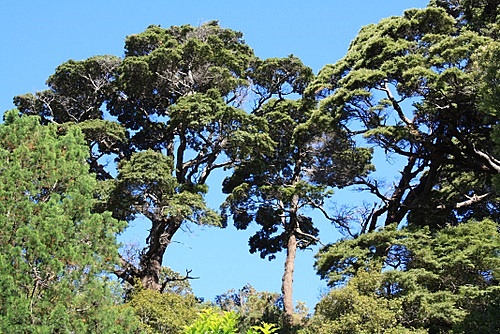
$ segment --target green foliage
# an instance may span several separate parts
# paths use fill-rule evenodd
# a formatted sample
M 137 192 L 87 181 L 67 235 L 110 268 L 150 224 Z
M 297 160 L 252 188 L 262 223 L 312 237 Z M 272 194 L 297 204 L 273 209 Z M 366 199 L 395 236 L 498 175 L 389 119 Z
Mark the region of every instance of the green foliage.
M 35 333 L 64 332 L 237 333 L 269 333 L 293 330 L 292 276 L 295 251 L 317 243 L 318 228 L 305 209 L 319 209 L 332 221 L 347 229 L 353 239 L 344 239 L 321 250 L 316 264 L 319 274 L 335 287 L 318 305 L 310 326 L 303 332 L 334 333 L 497 332 L 500 301 L 498 235 L 500 172 L 500 143 L 498 74 L 500 61 L 498 0 L 432 0 L 428 8 L 407 10 L 401 17 L 392 17 L 362 28 L 343 59 L 322 69 L 317 77 L 296 57 L 257 59 L 239 32 L 220 27 L 216 21 L 196 27 L 188 25 L 165 29 L 155 25 L 125 39 L 125 57 L 101 56 L 61 64 L 47 82 L 47 90 L 14 98 L 21 113 L 41 118 L 19 117 L 17 111 L 7 112 L 0 135 L 0 331 Z M 205 309 L 195 322 L 196 302 L 185 282 L 189 279 L 162 267 L 163 256 L 175 233 L 188 222 L 224 227 L 231 214 L 238 230 L 256 222 L 259 229 L 249 240 L 250 250 L 270 259 L 279 251 L 287 250 L 282 302 L 277 294 L 257 293 L 248 287 L 218 300 L 225 313 Z M 333 217 L 323 207 L 335 188 L 354 184 L 365 186 L 382 203 L 365 212 L 360 228 L 352 231 L 348 215 Z M 131 220 L 141 214 L 152 222 L 145 248 L 133 259 L 118 256 L 115 237 L 125 226 L 116 219 Z M 368 177 L 373 149 L 356 147 L 364 139 L 370 146 L 404 162 L 399 179 L 390 190 Z M 223 218 L 205 205 L 208 175 L 219 168 L 235 169 L 222 185 L 228 196 L 223 206 Z M 118 303 L 123 291 L 113 289 L 105 274 L 110 271 L 136 288 L 126 306 Z M 118 163 L 118 173 L 104 164 L 112 158 Z M 397 229 L 406 221 L 409 227 Z M 105 117 L 105 110 L 116 119 Z
M 207 186 L 201 185 L 194 187 L 189 187 L 178 183 L 177 179 L 172 175 L 173 165 L 172 159 L 160 153 L 149 150 L 141 152 L 134 153 L 129 160 L 122 160 L 119 166 L 119 174 L 116 181 L 116 188 L 113 195 L 113 200 L 118 201 L 114 206 L 119 209 L 126 205 L 125 212 L 129 214 L 141 213 L 154 220 L 172 217 L 193 222 L 202 225 L 211 225 L 220 226 L 220 217 L 214 212 L 206 207 L 203 197 Z
M 500 112 L 499 108 L 500 102 L 499 98 L 500 94 L 499 82 L 500 82 L 499 72 L 500 54 L 500 44 L 498 40 L 478 49 L 474 56 L 476 66 L 477 66 L 475 79 L 479 84 L 480 91 L 479 89 L 480 97 L 479 102 L 481 107 L 488 116 L 498 119 Z M 494 157 L 498 160 L 500 156 L 500 127 L 497 123 L 493 128 L 491 136 L 495 147 L 494 152 Z M 494 179 L 497 192 L 500 188 L 500 176 L 498 174 Z
M 466 27 L 469 29 L 487 36 L 498 38 L 499 37 L 498 32 L 498 2 L 495 0 L 484 0 L 480 1 L 468 0 L 453 1 L 447 0 L 431 0 L 429 5 L 444 8 L 447 12 L 449 14 L 455 18 L 459 27 Z
M 69 127 L 64 134 L 59 134 L 56 125 L 41 126 L 37 117 L 17 117 L 17 110 L 5 114 L 5 124 L 0 125 L 0 319 L 0 332 L 46 333 L 53 332 L 104 333 L 132 333 L 136 324 L 130 309 L 120 305 L 104 273 L 113 267 L 118 255 L 115 235 L 125 227 L 123 223 L 112 218 L 109 212 L 93 213 L 97 183 L 94 175 L 89 174 L 86 162 L 88 151 L 78 127 Z
M 238 328 L 241 334 L 261 324 L 265 323 L 269 324 L 282 325 L 283 311 L 282 298 L 278 293 L 262 292 L 258 292 L 251 285 L 246 285 L 238 291 L 231 290 L 226 293 L 215 298 L 215 302 L 223 311 L 236 313 L 239 316 L 238 321 Z
M 314 75 L 311 69 L 304 66 L 300 59 L 292 55 L 285 58 L 272 58 L 264 60 L 257 59 L 253 61 L 252 68 L 249 74 L 256 89 L 256 93 L 260 96 L 260 103 L 262 103 L 275 94 L 280 100 L 291 94 L 302 94 Z
M 277 333 L 278 329 L 275 324 L 269 324 L 264 322 L 259 325 L 255 325 L 245 331 L 239 331 L 237 326 L 239 317 L 235 312 L 227 311 L 220 312 L 212 308 L 207 308 L 200 312 L 196 321 L 192 324 L 185 328 L 183 333 L 188 334 L 210 333 L 217 334 L 230 334 L 235 333 L 258 334 L 270 334 Z
M 481 59 L 480 55 L 494 43 L 494 37 L 477 26 L 479 17 L 494 19 L 488 15 L 496 12 L 497 2 L 483 1 L 476 3 L 469 1 L 434 1 L 428 8 L 407 10 L 402 16 L 388 18 L 362 28 L 351 44 L 345 57 L 335 64 L 326 65 L 307 89 L 305 94 L 321 99 L 320 110 L 342 124 L 347 131 L 363 135 L 366 141 L 403 164 L 401 175 L 392 190 L 373 180 L 365 178 L 359 181 L 382 203 L 354 234 L 375 229 L 377 224 L 386 226 L 392 223 L 402 223 L 406 217 L 413 225 L 427 224 L 435 228 L 464 221 L 470 218 L 480 219 L 493 216 L 498 212 L 497 194 L 492 188 L 492 175 L 497 175 L 500 170 L 492 135 L 499 118 L 485 109 L 486 95 L 493 96 L 487 88 L 477 89 L 482 85 L 494 91 L 497 85 L 491 81 L 495 76 L 494 65 L 489 72 L 481 70 L 493 62 L 484 60 L 495 57 L 493 52 Z M 474 181 L 466 183 L 462 175 L 473 175 Z M 431 211 L 436 220 L 426 219 Z
M 84 121 L 103 118 L 102 105 L 107 100 L 114 89 L 112 82 L 114 72 L 121 62 L 119 57 L 107 55 L 105 56 L 97 56 L 81 61 L 70 60 L 57 67 L 55 73 L 48 78 L 47 83 L 50 89 L 36 94 L 29 94 L 16 97 L 13 101 L 23 113 L 42 116 L 42 122 L 56 121 L 60 123 L 79 123 Z
M 213 309 L 209 308 L 199 313 L 198 317 L 195 322 L 187 327 L 184 332 L 186 334 L 197 334 L 201 333 L 214 334 L 228 334 L 237 333 L 237 329 L 238 317 L 234 312 L 219 312 Z
M 237 90 L 248 84 L 243 76 L 253 55 L 252 50 L 243 42 L 241 33 L 222 28 L 215 22 L 209 22 L 199 27 L 185 26 L 164 29 L 157 26 L 151 26 L 142 33 L 126 37 L 126 56 L 118 72 L 117 85 L 120 93 L 112 97 L 109 107 L 111 113 L 128 128 L 139 131 L 132 137 L 134 142 L 140 149 L 165 147 L 171 139 L 163 133 L 165 124 L 149 117 L 140 110 L 147 110 L 149 115 L 173 117 L 170 107 L 187 100 L 191 100 L 190 95 L 201 94 L 197 97 L 208 97 L 214 93 L 220 97 L 205 101 L 204 106 L 210 105 L 215 106 L 221 98 L 226 101 L 240 98 L 236 95 Z M 188 122 L 184 126 L 185 130 L 192 129 L 196 134 L 210 123 L 204 122 L 197 124 Z M 188 114 L 206 111 L 205 116 L 210 116 L 210 109 L 198 108 L 189 108 L 185 110 Z M 198 102 L 190 107 L 201 106 Z M 198 119 L 194 116 L 191 120 Z M 174 126 L 171 130 L 178 129 Z M 195 140 L 200 138 L 195 136 Z
M 352 279 L 342 288 L 333 290 L 324 297 L 316 307 L 314 316 L 305 333 L 382 333 L 425 333 L 427 331 L 407 329 L 399 325 L 402 312 L 402 302 L 397 299 L 389 299 L 378 293 L 378 289 L 383 283 L 383 275 L 375 270 L 366 271 L 360 270 L 356 276 Z
M 134 312 L 141 322 L 141 330 L 145 333 L 157 334 L 158 333 L 172 334 L 179 333 L 184 333 L 184 328 L 194 322 L 197 316 L 198 308 L 198 302 L 192 294 L 180 295 L 171 292 L 163 293 L 156 291 L 145 289 L 137 289 L 133 291 L 127 304 L 131 306 Z
M 265 121 L 248 113 L 242 108 L 251 83 L 249 72 L 255 57 L 251 48 L 245 44 L 241 33 L 220 27 L 214 20 L 197 27 L 188 25 L 166 28 L 151 26 L 141 33 L 128 36 L 125 42 L 125 57 L 97 56 L 81 61 L 69 61 L 59 66 L 49 79 L 47 91 L 16 97 L 15 102 L 23 114 L 38 114 L 45 124 L 56 123 L 65 128 L 65 123 L 77 123 L 84 133 L 89 147 L 89 160 L 91 169 L 103 183 L 99 194 L 100 210 L 112 210 L 115 218 L 131 220 L 140 215 L 149 219 L 152 225 L 139 263 L 134 265 L 122 259 L 117 275 L 132 285 L 139 278 L 146 287 L 159 290 L 164 283 L 159 281 L 163 256 L 175 233 L 188 222 L 199 224 L 221 226 L 221 219 L 216 212 L 207 208 L 204 199 L 207 189 L 206 183 L 209 176 L 215 169 L 230 168 L 251 155 L 271 151 L 273 144 L 265 130 Z M 119 166 L 118 178 L 115 170 L 105 165 L 113 158 Z M 294 67 L 298 59 L 291 59 L 289 66 Z M 115 119 L 104 118 L 105 110 Z
M 270 334 L 277 333 L 278 329 L 275 324 L 262 323 L 262 325 L 256 326 L 252 326 L 250 330 L 245 333 L 249 334 Z
M 332 285 L 351 277 L 346 286 L 333 291 L 318 304 L 317 313 L 333 321 L 339 330 L 349 325 L 345 321 L 360 317 L 365 317 L 366 323 L 362 321 L 360 326 L 370 326 L 381 323 L 366 317 L 367 305 L 377 305 L 382 308 L 374 312 L 382 318 L 384 308 L 393 310 L 384 327 L 389 329 L 395 322 L 409 329 L 425 329 L 431 332 L 457 332 L 477 326 L 477 332 L 491 332 L 500 328 L 500 324 L 492 315 L 498 313 L 498 286 L 500 237 L 496 223 L 486 220 L 481 222 L 471 222 L 454 227 L 445 228 L 437 232 L 431 232 L 427 229 L 412 230 L 407 228 L 398 230 L 392 226 L 376 232 L 362 235 L 355 239 L 340 241 L 323 249 L 318 255 L 317 268 L 321 276 L 329 278 Z M 346 310 L 354 313 L 346 315 Z M 365 299 L 372 298 L 372 302 Z

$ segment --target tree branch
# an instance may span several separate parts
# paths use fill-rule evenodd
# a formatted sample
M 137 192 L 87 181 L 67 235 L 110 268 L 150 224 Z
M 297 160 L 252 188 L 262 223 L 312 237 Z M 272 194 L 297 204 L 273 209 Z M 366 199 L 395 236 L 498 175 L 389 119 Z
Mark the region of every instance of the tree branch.
M 385 203 L 389 202 L 389 198 L 382 194 L 380 191 L 376 180 L 372 181 L 376 184 L 373 184 L 368 180 L 362 177 L 358 177 L 358 180 L 354 181 L 353 184 L 361 185 L 365 185 L 372 194 L 373 194 L 380 199 Z M 359 189 L 362 190 L 364 189 Z
M 114 274 L 119 278 L 125 281 L 131 285 L 135 285 L 135 280 L 139 275 L 138 269 L 131 263 L 130 262 L 126 260 L 120 255 L 119 258 L 119 264 L 121 268 L 122 269 L 118 269 L 114 270 Z
M 450 206 L 445 204 L 439 205 L 435 208 L 444 210 L 447 209 L 458 209 L 464 207 L 466 207 L 479 202 L 483 200 L 485 198 L 491 194 L 489 193 L 485 193 L 487 194 L 479 195 L 479 196 L 475 194 L 472 196 L 465 196 L 469 199 L 468 200 L 456 203 L 454 205 Z
M 301 230 L 299 226 L 298 225 L 295 229 L 295 233 L 296 233 L 302 236 L 308 238 L 306 239 L 310 239 L 311 243 L 313 241 L 317 242 L 323 246 L 325 246 L 320 240 L 320 239 L 310 234 L 306 233 Z M 309 243 L 310 245 L 310 242 Z
M 168 283 L 176 281 L 185 281 L 189 279 L 199 279 L 199 277 L 192 277 L 188 275 L 193 271 L 191 270 L 187 270 L 186 268 L 186 275 L 183 277 L 167 277 L 164 281 L 161 286 L 160 293 L 163 293 Z
M 478 150 L 475 148 L 473 148 L 475 153 L 487 161 L 490 166 L 498 173 L 500 173 L 500 161 L 496 159 L 488 154 Z
M 381 83 L 380 90 L 384 91 L 391 102 L 399 117 L 405 124 L 409 126 L 413 129 L 415 129 L 415 125 L 414 124 L 410 119 L 405 116 L 403 111 L 397 100 L 394 97 L 391 91 L 388 86 L 388 81 L 386 80 L 385 79 L 382 85 Z

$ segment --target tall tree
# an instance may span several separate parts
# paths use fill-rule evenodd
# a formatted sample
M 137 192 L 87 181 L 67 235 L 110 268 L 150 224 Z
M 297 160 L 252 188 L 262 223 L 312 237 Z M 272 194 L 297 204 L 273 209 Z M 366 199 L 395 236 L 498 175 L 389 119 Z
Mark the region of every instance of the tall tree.
M 286 325 L 291 326 L 294 311 L 292 295 L 293 290 L 292 286 L 295 260 L 297 249 L 303 249 L 317 243 L 318 229 L 314 226 L 312 218 L 303 213 L 305 208 L 319 209 L 324 214 L 323 203 L 331 194 L 331 190 L 317 180 L 327 177 L 339 187 L 349 184 L 356 175 L 365 175 L 369 168 L 368 163 L 371 156 L 368 150 L 356 149 L 353 142 L 340 130 L 336 131 L 324 126 L 334 123 L 327 117 L 322 117 L 314 112 L 314 101 L 286 99 L 287 95 L 302 93 L 313 76 L 312 71 L 301 63 L 295 56 L 281 59 L 270 59 L 256 63 L 250 75 L 253 81 L 255 93 L 259 96 L 254 114 L 264 119 L 268 125 L 268 132 L 275 145 L 274 151 L 265 155 L 255 151 L 249 160 L 237 166 L 233 174 L 224 181 L 223 191 L 230 194 L 223 206 L 226 214 L 232 216 L 236 227 L 244 230 L 254 221 L 261 229 L 249 239 L 250 253 L 259 252 L 262 258 L 274 259 L 277 252 L 287 250 L 282 281 L 282 291 Z
M 129 333 L 134 331 L 134 319 L 129 308 L 119 306 L 105 275 L 111 271 L 118 258 L 118 246 L 114 236 L 126 226 L 111 216 L 110 212 L 94 213 L 97 180 L 89 171 L 89 166 L 85 161 L 89 154 L 81 132 L 75 127 L 41 126 L 37 117 L 19 117 L 17 110 L 5 113 L 5 123 L 0 125 L 0 314 L 0 331 L 6 333 L 53 333 L 57 332 L 100 333 Z
M 104 209 L 111 209 L 117 218 L 130 220 L 143 215 L 151 224 L 145 247 L 140 253 L 139 264 L 133 264 L 123 257 L 116 275 L 134 285 L 139 279 L 146 288 L 161 290 L 170 279 L 162 274 L 162 263 L 165 252 L 175 233 L 187 222 L 221 226 L 220 217 L 205 206 L 204 197 L 208 177 L 216 169 L 229 168 L 253 152 L 269 150 L 271 142 L 264 131 L 265 124 L 242 109 L 248 91 L 249 83 L 246 73 L 254 56 L 251 48 L 244 43 L 241 33 L 222 28 L 215 22 L 209 22 L 198 27 L 184 26 L 165 29 L 158 26 L 150 26 L 142 33 L 128 36 L 125 43 L 125 58 L 121 59 L 111 56 L 100 56 L 81 61 L 70 61 L 58 67 L 55 74 L 48 79 L 49 90 L 33 95 L 19 96 L 15 101 L 23 113 L 41 115 L 45 123 L 77 122 L 84 132 L 90 146 L 92 168 L 104 182 L 101 197 Z M 106 165 L 114 157 L 118 162 L 118 176 Z
M 379 198 L 380 204 L 367 214 L 363 224 L 354 234 L 374 230 L 379 225 L 389 225 L 407 220 L 413 224 L 440 227 L 461 222 L 471 218 L 496 217 L 498 212 L 498 194 L 492 186 L 492 177 L 500 173 L 500 163 L 492 137 L 492 130 L 498 122 L 498 117 L 481 109 L 480 92 L 477 82 L 477 54 L 494 40 L 483 31 L 477 19 L 485 15 L 489 17 L 491 12 L 469 1 L 436 1 L 427 8 L 407 10 L 401 17 L 392 17 L 362 28 L 359 34 L 353 41 L 346 56 L 335 64 L 325 66 L 307 92 L 321 100 L 321 110 L 342 122 L 347 132 L 362 135 L 371 144 L 396 158 L 402 165 L 401 175 L 391 187 L 383 187 L 382 182 L 367 178 L 358 179 L 358 183 Z M 487 1 L 480 4 L 491 4 L 495 1 Z

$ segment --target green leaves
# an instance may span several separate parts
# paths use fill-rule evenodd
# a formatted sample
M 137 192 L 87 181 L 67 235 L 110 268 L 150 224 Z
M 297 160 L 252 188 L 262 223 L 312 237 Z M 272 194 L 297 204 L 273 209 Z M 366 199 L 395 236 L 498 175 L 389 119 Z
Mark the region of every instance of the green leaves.
M 224 312 L 220 313 L 212 309 L 205 309 L 198 315 L 198 319 L 194 323 L 187 327 L 184 333 L 187 334 L 210 333 L 217 334 L 226 334 L 237 333 L 237 321 L 238 317 L 235 313 L 231 312 Z
M 141 322 L 141 330 L 145 333 L 169 333 L 173 334 L 178 333 L 185 333 L 184 328 L 195 321 L 197 314 L 197 302 L 195 297 L 191 294 L 185 295 L 180 295 L 170 292 L 165 293 L 144 289 L 138 289 L 132 293 L 127 304 L 133 308 L 134 312 Z
M 118 255 L 115 235 L 124 228 L 124 224 L 112 218 L 110 212 L 94 213 L 95 195 L 97 182 L 86 163 L 88 151 L 78 127 L 70 127 L 60 136 L 55 125 L 42 126 L 36 117 L 17 117 L 15 111 L 10 111 L 6 117 L 7 123 L 0 126 L 0 158 L 1 162 L 0 185 L 0 277 L 0 330 L 4 332 L 15 331 L 29 333 L 33 332 L 76 331 L 83 333 L 97 332 L 126 332 L 133 329 L 133 320 L 126 308 L 121 315 L 116 312 L 116 301 L 111 293 L 110 287 L 101 273 L 111 269 Z M 108 317 L 112 322 L 101 321 L 102 316 Z
M 324 248 L 317 257 L 317 271 L 333 285 L 346 284 L 343 288 L 332 291 L 318 307 L 314 332 L 444 332 L 452 330 L 493 332 L 498 300 L 498 234 L 490 222 L 459 224 L 475 218 L 498 218 L 498 69 L 497 2 L 491 1 L 454 3 L 437 0 L 424 10 L 413 9 L 361 29 L 345 57 L 335 64 L 325 66 L 317 77 L 296 57 L 257 59 L 240 34 L 211 22 L 199 26 L 151 27 L 126 39 L 124 60 L 113 56 L 97 56 L 81 61 L 71 60 L 59 66 L 48 81 L 49 90 L 15 98 L 22 114 L 37 114 L 40 118 L 19 118 L 17 110 L 7 113 L 0 129 L 0 272 L 0 329 L 19 331 L 117 332 L 134 329 L 134 318 L 128 318 L 129 306 L 117 307 L 108 285 L 99 274 L 111 268 L 118 256 L 114 236 L 125 226 L 115 219 L 132 220 L 140 214 L 149 220 L 149 234 L 139 259 L 120 258 L 114 274 L 132 285 L 139 283 L 146 288 L 164 292 L 172 281 L 162 264 L 165 251 L 179 229 L 188 223 L 224 226 L 231 215 L 238 230 L 255 223 L 259 228 L 249 240 L 250 250 L 272 260 L 277 252 L 288 251 L 283 287 L 284 329 L 293 326 L 292 274 L 295 251 L 317 243 L 319 230 L 307 210 L 316 209 L 348 231 L 354 237 Z M 193 299 L 143 290 L 132 293 L 132 303 L 148 331 L 181 331 L 193 317 Z M 334 217 L 323 207 L 334 193 L 333 189 L 358 184 L 371 192 L 381 204 L 362 208 L 360 234 L 351 233 L 347 217 Z M 378 180 L 369 179 L 373 153 L 390 153 L 401 167 L 400 176 L 390 188 L 383 188 Z M 225 200 L 222 218 L 205 203 L 208 176 L 220 168 L 234 172 L 224 181 Z M 236 315 L 206 311 L 191 331 L 235 332 Z M 274 326 L 264 324 L 249 331 L 272 334 Z M 171 304 L 182 305 L 177 309 L 168 309 Z M 396 229 L 406 222 L 408 228 Z
M 321 99 L 320 111 L 327 114 L 340 123 L 339 127 L 348 133 L 363 134 L 367 142 L 382 152 L 395 154 L 401 161 L 406 160 L 406 167 L 394 191 L 381 188 L 376 181 L 363 180 L 367 187 L 383 203 L 375 217 L 382 217 L 382 213 L 389 212 L 383 225 L 399 222 L 410 212 L 412 224 L 421 224 L 425 219 L 413 219 L 423 213 L 433 209 L 434 215 L 453 223 L 470 216 L 473 206 L 479 212 L 490 211 L 486 202 L 496 207 L 490 200 L 468 202 L 471 192 L 479 196 L 490 193 L 491 179 L 487 174 L 496 174 L 500 170 L 493 158 L 496 154 L 491 136 L 497 121 L 483 110 L 481 94 L 477 81 L 481 66 L 477 58 L 493 40 L 471 29 L 461 29 L 456 20 L 443 9 L 431 6 L 421 10 L 407 10 L 403 16 L 384 19 L 379 23 L 364 27 L 352 43 L 346 56 L 336 64 L 325 66 L 307 90 L 307 94 Z M 471 185 L 468 190 L 446 192 L 446 183 L 459 176 L 470 172 L 483 179 L 481 189 Z M 429 199 L 440 200 L 447 198 L 446 203 L 436 204 Z M 376 221 L 372 221 L 370 226 L 375 229 Z M 479 214 L 478 219 L 485 215 Z
M 317 258 L 316 268 L 323 277 L 328 277 L 332 285 L 351 277 L 346 286 L 333 291 L 320 304 L 318 314 L 325 314 L 320 308 L 333 308 L 344 300 L 343 293 L 354 299 L 353 303 L 359 302 L 350 290 L 355 286 L 355 291 L 365 298 L 370 296 L 380 300 L 366 303 L 387 303 L 395 306 L 395 313 L 389 318 L 408 328 L 420 328 L 435 331 L 463 327 L 470 328 L 469 315 L 473 318 L 478 317 L 476 308 L 482 308 L 488 314 L 494 311 L 494 307 L 486 301 L 489 297 L 496 298 L 498 269 L 500 265 L 500 258 L 497 253 L 500 248 L 500 237 L 495 222 L 486 220 L 481 222 L 471 222 L 454 227 L 449 227 L 433 233 L 426 229 L 405 229 L 398 230 L 391 226 L 380 231 L 362 235 L 355 239 L 340 241 L 321 250 Z M 340 325 L 344 312 L 352 312 L 361 315 L 362 311 L 351 304 L 346 307 L 339 307 L 339 313 L 332 313 L 325 316 Z M 356 286 L 361 281 L 372 281 L 370 286 Z M 474 291 L 481 290 L 485 299 L 478 298 Z M 365 319 L 367 325 L 373 325 L 373 320 Z M 492 326 L 491 322 L 484 326 Z
M 262 325 L 258 326 L 253 326 L 252 325 L 251 330 L 247 331 L 247 334 L 272 334 L 277 332 L 278 330 L 277 326 L 272 324 L 264 323 Z

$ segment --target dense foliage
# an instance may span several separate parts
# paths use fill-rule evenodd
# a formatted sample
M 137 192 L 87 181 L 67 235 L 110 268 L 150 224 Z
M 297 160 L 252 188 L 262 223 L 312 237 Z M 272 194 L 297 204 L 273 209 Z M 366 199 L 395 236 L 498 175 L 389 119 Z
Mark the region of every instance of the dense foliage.
M 171 292 L 161 293 L 155 290 L 139 288 L 133 291 L 127 304 L 132 307 L 141 324 L 141 332 L 150 334 L 165 333 L 183 333 L 186 326 L 190 325 L 194 322 L 201 307 L 195 297 L 191 294 L 183 295 Z
M 425 9 L 413 9 L 362 28 L 342 60 L 326 66 L 316 75 L 296 57 L 258 59 L 241 34 L 211 21 L 199 26 L 150 27 L 126 38 L 124 58 L 107 55 L 61 64 L 47 81 L 48 90 L 14 98 L 18 109 L 5 113 L 0 135 L 0 331 L 31 333 L 75 332 L 82 333 L 490 333 L 500 332 L 500 240 L 499 236 L 500 142 L 499 107 L 500 33 L 498 0 L 432 0 Z M 256 291 L 250 286 L 218 296 L 213 306 L 200 301 L 189 288 L 190 270 L 184 276 L 164 266 L 164 256 L 176 233 L 189 224 L 225 227 L 231 220 L 239 230 L 257 226 L 249 241 L 250 252 L 271 260 L 280 251 L 286 251 L 281 294 Z M 317 273 L 332 286 L 309 316 L 293 304 L 292 287 L 296 251 L 319 244 L 319 217 L 330 222 L 345 235 L 341 240 L 326 240 L 316 257 Z M 143 249 L 118 252 L 115 236 L 137 217 L 146 223 L 147 238 Z M 218 170 L 229 171 L 222 185 L 227 198 L 221 205 L 221 214 L 209 208 L 205 200 L 211 175 Z M 367 202 L 331 210 L 338 189 L 351 187 L 370 196 Z
M 500 172 L 500 166 L 491 136 L 498 121 L 495 113 L 485 108 L 488 102 L 482 98 L 488 91 L 478 89 L 477 78 L 485 64 L 478 59 L 485 48 L 490 48 L 495 39 L 471 28 L 466 18 L 459 14 L 457 19 L 440 6 L 431 6 L 425 9 L 406 11 L 403 16 L 384 19 L 379 23 L 364 27 L 352 43 L 346 56 L 335 64 L 325 66 L 309 89 L 321 102 L 321 109 L 336 118 L 352 134 L 361 134 L 370 144 L 382 149 L 394 159 L 401 161 L 401 173 L 393 187 L 384 186 L 379 180 L 364 177 L 357 180 L 360 185 L 378 197 L 380 205 L 374 206 L 357 232 L 374 231 L 377 226 L 408 221 L 413 224 L 437 228 L 465 221 L 473 217 L 477 219 L 498 215 L 498 192 L 492 186 L 492 177 Z M 459 6 L 456 10 L 466 10 Z
M 454 227 L 447 227 L 433 234 L 428 228 L 418 229 L 398 229 L 393 225 L 379 231 L 362 235 L 358 238 L 337 243 L 326 248 L 318 255 L 317 268 L 319 273 L 333 285 L 348 281 L 345 287 L 333 291 L 321 301 L 317 308 L 317 316 L 328 319 L 337 330 L 329 329 L 332 334 L 347 326 L 346 321 L 352 325 L 373 333 L 398 325 L 410 329 L 427 330 L 431 333 L 456 332 L 494 333 L 500 326 L 498 319 L 500 289 L 498 282 L 500 266 L 500 236 L 497 224 L 488 220 L 480 222 L 470 222 Z M 354 321 L 368 316 L 366 312 L 370 312 L 374 318 L 363 321 Z M 366 304 L 373 305 L 373 309 L 367 308 Z M 376 326 L 372 330 L 366 326 Z
M 52 333 L 57 332 L 100 333 L 128 333 L 134 330 L 129 308 L 119 306 L 121 300 L 109 283 L 106 274 L 111 269 L 118 255 L 115 236 L 125 225 L 112 218 L 109 212 L 93 213 L 94 197 L 98 183 L 94 175 L 89 174 L 86 160 L 88 153 L 82 134 L 78 128 L 60 128 L 54 125 L 41 126 L 37 117 L 19 117 L 15 111 L 5 113 L 5 123 L 0 126 L 0 263 L 0 331 L 4 333 Z

